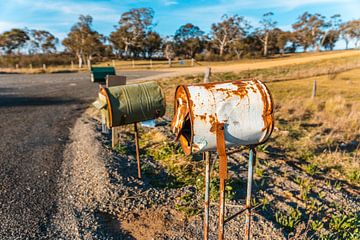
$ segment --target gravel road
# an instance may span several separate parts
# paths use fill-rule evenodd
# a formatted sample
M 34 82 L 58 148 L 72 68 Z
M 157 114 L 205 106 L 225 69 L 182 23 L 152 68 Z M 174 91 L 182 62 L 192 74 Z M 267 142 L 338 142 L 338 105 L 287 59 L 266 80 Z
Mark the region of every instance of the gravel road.
M 45 235 L 48 230 L 48 223 L 57 209 L 56 203 L 57 197 L 57 183 L 60 173 L 63 160 L 64 147 L 69 140 L 69 133 L 76 120 L 96 97 L 98 86 L 90 82 L 88 74 L 80 73 L 68 73 L 66 74 L 52 74 L 30 75 L 17 74 L 7 75 L 0 75 L 0 218 L 0 239 L 21 239 L 28 238 L 37 239 Z M 127 75 L 129 79 L 133 79 L 156 74 L 154 71 L 133 72 L 123 72 L 122 75 Z

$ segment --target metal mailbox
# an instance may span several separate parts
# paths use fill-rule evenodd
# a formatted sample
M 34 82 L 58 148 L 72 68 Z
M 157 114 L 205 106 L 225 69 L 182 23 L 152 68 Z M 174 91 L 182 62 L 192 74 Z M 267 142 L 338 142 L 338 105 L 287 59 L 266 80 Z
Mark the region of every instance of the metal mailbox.
M 116 75 L 116 72 L 114 67 L 91 67 L 91 81 L 94 82 L 98 82 L 103 83 L 106 81 L 106 77 L 110 75 Z
M 138 177 L 141 178 L 140 154 L 139 147 L 139 134 L 137 124 L 139 122 L 155 119 L 164 115 L 166 109 L 164 93 L 157 82 L 146 82 L 142 83 L 116 86 L 112 87 L 100 87 L 100 91 L 98 100 L 92 104 L 101 111 L 106 119 L 106 125 L 110 128 L 116 127 L 128 124 L 134 124 L 135 137 L 136 155 L 138 173 Z
M 107 110 L 107 124 L 109 128 L 158 118 L 164 115 L 166 106 L 164 93 L 158 83 L 154 82 L 147 82 L 135 84 L 125 85 L 106 88 L 102 87 L 100 89 L 100 94 L 106 97 L 106 106 L 104 106 Z
M 255 80 L 244 81 L 243 79 L 238 81 L 218 83 L 208 83 L 192 85 L 182 85 L 177 87 L 175 94 L 174 116 L 171 127 L 186 154 L 191 154 L 203 152 L 203 156 L 205 165 L 205 187 L 204 210 L 204 240 L 208 240 L 209 236 L 209 210 L 210 200 L 209 196 L 210 180 L 210 151 L 217 151 L 219 159 L 219 176 L 220 180 L 219 187 L 219 207 L 218 240 L 224 239 L 225 209 L 225 182 L 228 177 L 227 170 L 227 163 L 226 148 L 238 145 L 249 146 L 248 178 L 246 204 L 245 211 L 246 211 L 245 232 L 246 239 L 250 239 L 251 198 L 253 171 L 253 167 L 256 157 L 255 146 L 266 141 L 271 134 L 274 127 L 273 108 L 273 102 L 270 93 L 265 85 L 261 81 Z M 226 220 L 233 219 L 236 214 Z
M 220 83 L 211 83 L 192 85 L 184 85 L 177 87 L 175 95 L 175 115 L 171 124 L 172 131 L 176 134 L 186 154 L 216 150 L 216 134 L 215 123 L 224 123 L 225 145 L 228 147 L 238 145 L 242 145 L 246 146 L 260 144 L 268 139 L 273 129 L 273 104 L 271 96 L 266 86 L 261 82 L 257 80 L 245 81 L 239 81 Z

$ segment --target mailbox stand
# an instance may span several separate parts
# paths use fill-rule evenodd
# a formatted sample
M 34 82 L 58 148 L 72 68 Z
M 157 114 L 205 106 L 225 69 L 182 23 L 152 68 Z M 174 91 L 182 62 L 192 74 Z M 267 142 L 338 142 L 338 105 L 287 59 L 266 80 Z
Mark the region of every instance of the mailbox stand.
M 210 159 L 211 157 L 210 152 L 204 152 L 203 154 L 203 158 L 205 162 L 205 189 L 204 208 L 204 240 L 208 240 L 209 234 L 209 206 L 210 201 L 209 197 L 210 181 Z
M 224 229 L 225 223 L 224 219 L 225 213 L 225 182 L 227 178 L 227 160 L 225 142 L 224 127 L 224 123 L 216 123 L 216 136 L 217 150 L 219 157 L 219 174 L 220 178 L 219 205 L 218 233 L 218 240 L 224 240 Z M 251 209 L 252 184 L 253 178 L 253 166 L 255 165 L 256 157 L 256 151 L 254 146 L 250 146 L 249 158 L 248 165 L 248 175 L 247 188 L 246 205 L 245 209 L 226 220 L 226 222 L 232 219 L 236 216 L 245 211 L 246 211 L 245 230 L 245 239 L 250 240 Z M 203 157 L 205 161 L 205 190 L 204 213 L 204 239 L 208 240 L 209 234 L 209 208 L 210 202 L 209 198 L 210 178 L 210 152 L 204 152 Z
M 139 152 L 139 145 L 138 132 L 137 123 L 134 123 L 135 137 L 136 154 L 137 165 L 138 173 L 138 178 L 141 178 L 142 177 L 141 174 L 140 155 L 139 157 L 140 153 Z
M 255 165 L 256 157 L 256 151 L 254 147 L 252 146 L 251 145 L 249 154 L 248 171 L 248 177 L 247 188 L 246 207 L 246 212 L 245 233 L 246 239 L 250 240 L 250 230 L 251 212 L 251 199 L 252 191 L 253 171 L 253 166 Z
M 227 160 L 225 144 L 224 127 L 224 123 L 217 123 L 216 126 L 216 135 L 217 151 L 220 159 L 219 160 L 219 170 L 220 182 L 219 211 L 218 237 L 219 240 L 222 240 L 224 236 L 224 226 L 225 204 L 225 182 L 227 178 Z

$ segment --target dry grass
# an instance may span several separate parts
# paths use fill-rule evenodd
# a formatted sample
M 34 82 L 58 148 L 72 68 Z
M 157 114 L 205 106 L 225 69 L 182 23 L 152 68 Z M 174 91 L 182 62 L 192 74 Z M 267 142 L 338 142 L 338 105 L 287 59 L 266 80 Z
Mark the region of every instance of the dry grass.
M 354 184 L 360 184 L 358 176 L 352 172 L 360 171 L 360 152 L 359 148 L 360 136 L 360 68 L 354 70 L 338 73 L 335 77 L 330 79 L 328 75 L 292 80 L 273 81 L 269 80 L 267 84 L 272 93 L 276 107 L 276 130 L 273 135 L 273 139 L 269 143 L 272 147 L 280 149 L 286 153 L 286 158 L 295 159 L 305 164 L 312 163 L 317 164 L 331 174 L 337 172 L 334 176 Z M 173 113 L 173 96 L 176 85 L 202 82 L 202 76 L 186 76 L 172 79 L 166 79 L 159 81 L 166 93 L 167 107 L 167 114 L 170 118 Z M 317 80 L 317 94 L 315 99 L 311 99 L 314 80 Z M 262 73 L 264 79 L 268 79 L 274 69 L 270 69 Z M 237 79 L 237 74 L 232 73 L 220 80 Z M 306 69 L 308 63 L 300 67 Z M 279 78 L 288 78 L 279 74 Z M 319 75 L 314 70 L 311 74 Z M 213 78 L 220 79 L 216 74 Z M 252 75 L 257 75 L 255 70 Z M 334 160 L 335 156 L 339 159 Z

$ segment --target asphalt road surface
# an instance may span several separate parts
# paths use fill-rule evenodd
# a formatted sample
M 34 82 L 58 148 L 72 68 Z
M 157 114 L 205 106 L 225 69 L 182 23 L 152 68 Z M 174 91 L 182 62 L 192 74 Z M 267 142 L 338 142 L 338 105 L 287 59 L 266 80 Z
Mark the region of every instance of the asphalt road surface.
M 57 195 L 57 181 L 60 174 L 63 156 L 63 151 L 68 140 L 69 132 L 75 121 L 96 97 L 98 88 L 97 84 L 91 83 L 88 74 L 78 73 L 69 73 L 67 74 L 52 74 L 30 75 L 17 74 L 9 75 L 0 75 L 0 239 L 39 239 L 47 235 L 48 224 L 56 210 Z M 143 72 L 124 72 L 120 75 L 127 75 L 130 79 L 134 79 L 157 74 L 153 71 Z

